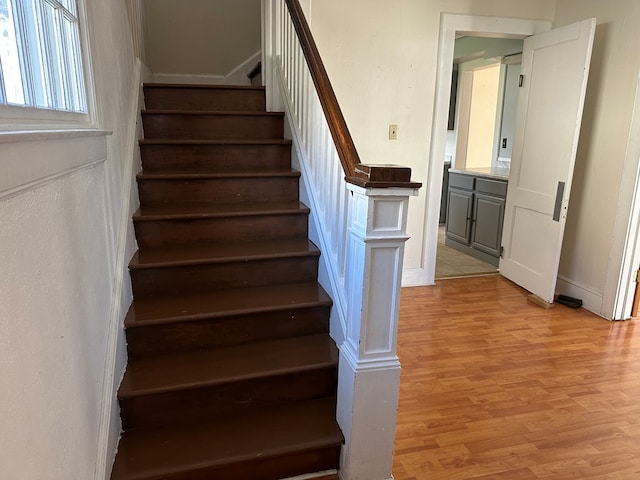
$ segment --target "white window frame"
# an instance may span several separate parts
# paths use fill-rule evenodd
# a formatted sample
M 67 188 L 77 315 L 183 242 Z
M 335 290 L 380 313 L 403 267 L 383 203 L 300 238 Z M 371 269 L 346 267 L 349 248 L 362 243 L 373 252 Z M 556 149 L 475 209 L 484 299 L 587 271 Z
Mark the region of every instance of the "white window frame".
M 0 132 L 27 131 L 40 131 L 80 129 L 95 128 L 95 102 L 90 58 L 88 54 L 89 50 L 89 42 L 87 32 L 87 20 L 85 0 L 75 0 L 76 10 L 75 16 L 78 24 L 79 44 L 79 61 L 81 61 L 84 87 L 84 100 L 86 112 L 77 112 L 38 107 L 7 104 L 0 103 Z M 37 0 L 42 3 L 46 2 L 50 4 L 64 6 L 60 0 Z

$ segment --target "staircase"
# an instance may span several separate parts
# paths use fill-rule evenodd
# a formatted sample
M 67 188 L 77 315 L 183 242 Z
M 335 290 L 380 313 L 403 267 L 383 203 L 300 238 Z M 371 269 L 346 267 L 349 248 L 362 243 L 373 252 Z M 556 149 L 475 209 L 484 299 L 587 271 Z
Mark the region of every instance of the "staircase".
M 291 142 L 283 138 L 284 114 L 266 112 L 264 88 L 149 84 L 145 86 L 144 139 L 140 143 L 144 171 L 137 176 L 141 206 L 133 218 L 139 249 L 129 265 L 135 299 L 125 320 L 129 363 L 118 393 L 124 430 L 112 473 L 111 480 L 273 480 L 337 468 L 343 438 L 335 419 L 338 351 L 328 334 L 331 300 L 317 282 L 319 249 L 307 239 L 308 210 L 298 199 L 299 173 L 291 170 Z

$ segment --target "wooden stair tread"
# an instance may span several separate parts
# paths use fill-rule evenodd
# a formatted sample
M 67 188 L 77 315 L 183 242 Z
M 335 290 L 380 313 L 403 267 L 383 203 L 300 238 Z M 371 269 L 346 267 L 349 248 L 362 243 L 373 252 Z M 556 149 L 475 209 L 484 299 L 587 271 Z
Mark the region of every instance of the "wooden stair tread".
M 237 116 L 260 117 L 284 117 L 284 112 L 251 111 L 244 111 L 240 110 L 236 111 L 218 110 L 182 110 L 178 109 L 174 110 L 156 109 L 148 109 L 141 112 L 142 116 L 149 115 L 184 115 L 197 117 L 200 116 Z
M 134 221 L 138 221 L 167 219 L 204 218 L 259 215 L 289 213 L 308 213 L 309 209 L 304 204 L 297 202 L 246 204 L 196 204 L 192 203 L 186 204 L 171 204 L 153 205 L 141 207 L 137 210 L 133 217 Z
M 240 261 L 302 256 L 316 256 L 320 254 L 319 250 L 310 240 L 302 238 L 255 242 L 250 243 L 214 244 L 195 244 L 181 245 L 162 248 L 149 248 L 138 250 L 129 264 L 129 268 L 133 270 L 137 269 L 221 262 Z
M 148 478 L 162 478 L 173 473 L 193 471 L 210 467 L 247 461 L 253 461 L 321 447 L 339 446 L 344 440 L 335 420 L 335 397 L 292 404 L 230 418 L 222 418 L 212 422 L 184 425 L 170 428 L 143 429 L 126 432 L 122 436 L 111 480 L 140 480 Z
M 201 387 L 310 370 L 337 365 L 338 355 L 336 345 L 327 334 L 321 334 L 245 344 L 232 347 L 199 350 L 134 359 L 130 360 L 118 394 L 120 399 L 141 395 L 161 393 L 183 389 Z
M 142 172 L 136 175 L 138 180 L 168 180 L 173 179 L 177 180 L 218 179 L 238 179 L 261 178 L 288 177 L 292 177 L 296 178 L 300 177 L 300 172 L 292 169 L 286 170 L 250 171 L 242 170 L 217 172 L 214 170 L 204 172 L 200 171 L 194 173 L 192 168 L 187 170 L 164 170 L 160 173 L 155 173 Z
M 292 141 L 288 139 L 143 139 L 139 140 L 139 145 L 259 145 L 291 145 Z
M 262 91 L 266 90 L 264 86 L 242 85 L 233 85 L 211 84 L 194 84 L 172 83 L 164 83 L 150 82 L 142 84 L 144 88 L 182 89 L 194 89 L 229 90 L 241 90 L 250 91 L 255 90 Z
M 188 321 L 232 315 L 283 310 L 294 308 L 323 305 L 330 306 L 332 301 L 319 284 L 314 283 L 276 285 L 223 290 L 199 294 L 183 295 L 175 297 L 141 298 L 135 299 L 129 310 L 125 319 L 125 328 L 181 321 Z

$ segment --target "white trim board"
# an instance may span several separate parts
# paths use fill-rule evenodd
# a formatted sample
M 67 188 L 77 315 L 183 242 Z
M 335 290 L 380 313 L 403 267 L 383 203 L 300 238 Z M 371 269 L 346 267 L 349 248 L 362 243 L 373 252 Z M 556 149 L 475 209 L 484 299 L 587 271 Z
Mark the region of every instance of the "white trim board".
M 407 268 L 403 269 L 402 276 L 402 287 L 422 286 L 429 285 L 435 285 L 435 277 L 433 282 L 425 283 L 426 272 L 424 268 Z
M 557 279 L 556 290 L 558 293 L 580 299 L 583 301 L 583 308 L 606 318 L 602 313 L 603 307 L 603 294 L 583 285 L 579 284 L 559 275 Z
M 154 73 L 154 79 L 156 83 L 172 83 L 195 84 L 201 85 L 206 84 L 235 85 L 250 85 L 251 83 L 247 75 L 262 58 L 262 50 L 259 50 L 234 68 L 230 72 L 225 75 L 182 74 L 172 73 Z
M 106 137 L 110 132 L 99 130 L 81 130 L 64 132 L 28 132 L 3 134 L 0 141 L 0 170 L 4 173 L 0 177 L 0 198 L 4 198 L 40 187 L 83 168 L 89 167 L 104 162 L 107 157 L 107 146 Z
M 422 180 L 427 187 L 427 202 L 423 230 L 423 243 L 421 255 L 422 278 L 411 278 L 418 281 L 411 284 L 427 285 L 434 284 L 440 201 L 446 144 L 447 127 L 453 58 L 456 34 L 472 35 L 487 34 L 509 38 L 523 38 L 538 33 L 550 30 L 551 21 L 448 14 L 442 13 L 441 18 L 438 64 L 433 125 L 431 139 L 431 148 L 427 178 Z M 408 279 L 403 276 L 403 283 L 409 284 Z
M 602 312 L 605 318 L 616 320 L 630 319 L 635 292 L 634 272 L 640 267 L 640 114 L 640 77 L 636 83 L 636 91 L 633 110 L 627 144 L 616 213 L 611 250 L 605 279 Z

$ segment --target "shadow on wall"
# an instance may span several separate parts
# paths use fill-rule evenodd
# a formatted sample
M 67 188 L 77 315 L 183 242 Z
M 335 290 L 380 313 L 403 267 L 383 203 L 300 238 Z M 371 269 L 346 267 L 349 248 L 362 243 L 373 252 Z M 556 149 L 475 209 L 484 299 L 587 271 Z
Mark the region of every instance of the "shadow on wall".
M 261 0 L 182 0 L 178 9 L 174 0 L 145 0 L 146 50 L 148 58 L 148 65 L 159 81 L 175 81 L 181 77 L 190 82 L 199 80 L 203 83 L 231 83 L 229 78 L 240 71 L 242 83 L 249 83 L 246 74 L 256 66 L 261 48 Z
M 589 216 L 589 212 L 585 212 L 583 198 L 586 194 L 585 190 L 587 181 L 587 177 L 590 167 L 588 163 L 589 157 L 589 152 L 595 150 L 595 123 L 598 116 L 599 105 L 601 101 L 602 84 L 605 71 L 605 60 L 609 54 L 609 43 L 612 27 L 611 22 L 597 25 L 595 33 L 591 63 L 588 80 L 581 127 L 572 182 L 570 206 L 567 213 L 563 251 L 566 245 L 574 244 L 573 232 L 579 231 L 578 224 L 584 215 Z M 567 272 L 573 270 L 568 255 L 562 255 L 560 261 L 559 272 Z M 607 229 L 601 229 L 602 234 Z

